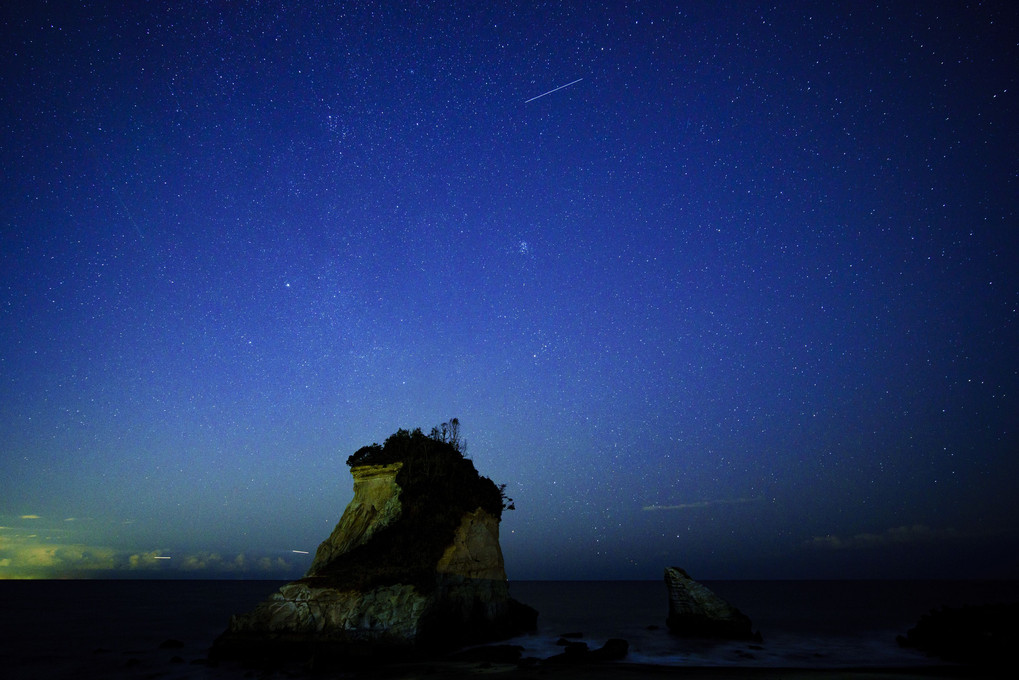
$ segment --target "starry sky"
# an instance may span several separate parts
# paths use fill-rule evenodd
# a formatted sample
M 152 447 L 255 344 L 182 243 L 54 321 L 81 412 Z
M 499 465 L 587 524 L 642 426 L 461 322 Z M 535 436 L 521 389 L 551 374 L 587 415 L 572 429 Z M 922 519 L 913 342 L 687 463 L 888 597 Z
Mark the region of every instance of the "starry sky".
M 1019 571 L 1019 81 L 1019 13 L 1010 2 L 621 2 L 545 3 L 3 3 L 0 64 L 0 577 L 292 578 L 301 575 L 353 496 L 346 456 L 400 428 L 430 427 L 459 416 L 471 459 L 516 500 L 502 522 L 502 544 L 510 579 L 659 579 L 665 566 L 682 565 L 696 578 L 841 578 L 1014 577 Z

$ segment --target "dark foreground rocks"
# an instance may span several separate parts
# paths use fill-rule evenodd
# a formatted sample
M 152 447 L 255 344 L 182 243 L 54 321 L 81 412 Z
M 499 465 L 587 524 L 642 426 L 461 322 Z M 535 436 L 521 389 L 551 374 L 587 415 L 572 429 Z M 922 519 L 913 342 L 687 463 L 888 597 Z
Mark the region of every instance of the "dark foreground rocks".
M 563 664 L 593 664 L 597 663 L 624 660 L 628 653 L 629 644 L 626 640 L 614 638 L 606 641 L 603 646 L 592 651 L 586 643 L 572 640 L 565 641 L 563 653 L 550 657 L 543 662 L 546 664 L 556 665 Z
M 947 661 L 985 667 L 1001 667 L 1012 664 L 1019 635 L 1019 603 L 975 605 L 957 607 L 944 607 L 923 616 L 915 626 L 909 630 L 905 636 L 898 636 L 897 640 L 900 646 L 917 649 Z
M 447 661 L 477 663 L 483 667 L 499 664 L 513 664 L 519 667 L 575 665 L 584 665 L 625 660 L 629 650 L 629 643 L 622 639 L 609 639 L 599 648 L 592 650 L 587 643 L 579 640 L 560 637 L 557 644 L 563 648 L 563 652 L 545 659 L 523 657 L 523 647 L 511 645 L 492 645 L 473 648 L 456 653 L 448 657 Z

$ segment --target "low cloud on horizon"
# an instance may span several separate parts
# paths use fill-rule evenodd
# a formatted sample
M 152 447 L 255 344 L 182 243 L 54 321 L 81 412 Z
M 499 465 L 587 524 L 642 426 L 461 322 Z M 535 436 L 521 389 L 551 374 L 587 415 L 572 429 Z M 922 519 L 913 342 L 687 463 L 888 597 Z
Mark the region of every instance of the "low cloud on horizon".
M 809 545 L 817 548 L 837 550 L 870 548 L 883 546 L 934 542 L 938 540 L 958 538 L 962 535 L 953 529 L 937 530 L 922 524 L 896 526 L 879 533 L 861 533 L 845 538 L 834 535 L 817 536 L 808 541 Z
M 725 499 L 701 501 L 671 505 L 649 505 L 642 508 L 643 511 L 666 511 L 704 508 L 721 505 L 730 505 L 743 504 L 764 501 L 763 497 Z
M 245 576 L 276 578 L 296 577 L 304 568 L 277 555 L 266 555 L 241 552 L 235 555 L 224 555 L 211 551 L 119 550 L 109 546 L 92 544 L 86 541 L 43 535 L 62 532 L 27 530 L 6 524 L 0 527 L 0 579 L 65 578 L 79 578 L 157 575 L 164 577 L 185 576 L 189 577 L 204 576 L 211 578 Z M 23 516 L 19 519 L 37 519 Z

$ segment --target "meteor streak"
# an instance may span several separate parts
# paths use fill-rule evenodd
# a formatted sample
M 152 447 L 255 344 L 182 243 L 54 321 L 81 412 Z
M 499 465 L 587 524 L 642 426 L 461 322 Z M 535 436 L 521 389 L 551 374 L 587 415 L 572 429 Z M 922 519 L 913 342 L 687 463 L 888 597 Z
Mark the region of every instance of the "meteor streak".
M 528 103 L 535 100 L 545 96 L 553 93 L 559 90 L 563 89 L 583 80 L 583 78 L 579 78 L 569 83 L 565 84 L 541 94 L 531 98 L 525 101 L 524 103 Z

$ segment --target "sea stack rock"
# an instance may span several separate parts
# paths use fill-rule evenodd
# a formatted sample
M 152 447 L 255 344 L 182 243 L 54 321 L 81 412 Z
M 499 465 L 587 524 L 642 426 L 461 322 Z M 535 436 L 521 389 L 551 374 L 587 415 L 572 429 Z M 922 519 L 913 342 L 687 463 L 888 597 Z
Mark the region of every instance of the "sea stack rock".
M 760 640 L 760 634 L 753 632 L 751 619 L 702 584 L 692 579 L 684 570 L 677 567 L 670 567 L 665 569 L 665 579 L 669 597 L 669 606 L 667 624 L 672 632 L 683 636 L 717 638 L 739 640 L 747 639 Z
M 380 445 L 365 446 L 347 459 L 354 481 L 354 496 L 331 535 L 320 546 L 305 577 L 286 585 L 250 612 L 232 617 L 228 630 L 214 643 L 212 655 L 254 659 L 302 656 L 320 661 L 383 654 L 387 659 L 432 653 L 462 645 L 504 638 L 535 626 L 537 611 L 510 599 L 499 540 L 499 524 L 504 504 L 501 489 L 477 471 L 455 443 L 417 431 L 400 430 Z

